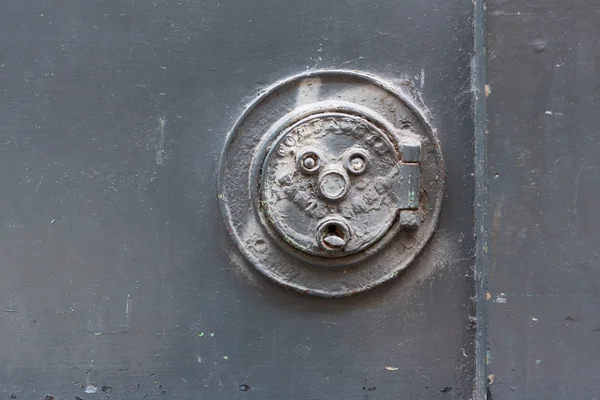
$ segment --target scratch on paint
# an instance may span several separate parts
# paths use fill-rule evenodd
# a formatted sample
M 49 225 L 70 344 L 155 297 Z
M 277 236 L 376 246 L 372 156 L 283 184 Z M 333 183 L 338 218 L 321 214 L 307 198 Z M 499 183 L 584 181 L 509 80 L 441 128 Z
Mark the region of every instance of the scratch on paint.
M 579 168 L 574 180 L 575 182 L 574 192 L 573 197 L 573 202 L 572 213 L 575 218 L 575 219 L 578 223 L 579 219 L 578 210 L 578 201 L 579 187 L 582 173 L 584 172 L 585 168 L 583 166 Z
M 163 165 L 163 148 L 165 140 L 165 133 L 166 119 L 161 117 L 159 120 L 159 130 L 160 134 L 158 142 L 156 146 L 156 154 L 155 158 L 157 165 Z
M 131 299 L 129 293 L 127 296 L 125 312 L 125 322 L 126 326 L 129 326 L 130 325 L 131 315 Z

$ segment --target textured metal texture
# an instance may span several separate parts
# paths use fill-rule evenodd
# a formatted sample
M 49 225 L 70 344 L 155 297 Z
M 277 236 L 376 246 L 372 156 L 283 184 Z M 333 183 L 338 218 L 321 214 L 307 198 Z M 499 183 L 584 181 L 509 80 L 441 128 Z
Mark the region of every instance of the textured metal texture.
M 0 335 L 0 398 L 41 400 L 48 396 L 61 400 L 125 399 L 296 400 L 468 399 L 472 395 L 474 363 L 473 290 L 473 98 L 470 84 L 473 41 L 471 1 L 302 1 L 30 0 L 0 2 Z M 271 83 L 314 69 L 341 69 L 367 71 L 412 94 L 436 131 L 444 153 L 446 186 L 437 228 L 426 247 L 396 281 L 352 297 L 333 300 L 301 295 L 277 286 L 249 267 L 233 244 L 220 212 L 216 181 L 218 161 L 229 131 L 241 114 Z
M 291 78 L 272 87 L 246 111 L 231 133 L 221 160 L 219 196 L 229 229 L 242 252 L 259 271 L 279 283 L 303 293 L 329 297 L 345 296 L 369 289 L 394 277 L 410 264 L 434 231 L 441 205 L 444 177 L 444 168 L 439 144 L 426 120 L 398 90 L 376 78 L 350 71 L 318 71 Z
M 598 2 L 581 0 L 567 2 L 555 0 L 545 1 L 536 0 L 511 2 L 493 0 L 488 2 L 488 89 L 489 223 L 491 235 L 487 248 L 490 259 L 489 297 L 489 356 L 490 393 L 493 400 L 600 399 L 600 296 L 599 292 L 600 194 L 600 74 L 600 16 Z
M 259 206 L 286 241 L 300 250 L 319 255 L 347 255 L 363 250 L 386 233 L 401 209 L 416 209 L 419 205 L 419 162 L 408 164 L 401 163 L 402 154 L 397 152 L 398 145 L 390 133 L 384 133 L 364 118 L 342 113 L 319 113 L 300 121 L 289 128 L 272 144 L 261 172 L 261 199 Z M 349 229 L 352 234 L 336 254 L 327 250 L 317 238 L 316 229 L 327 216 L 345 220 L 356 220 Z
M 474 35 L 474 53 L 471 68 L 471 83 L 474 97 L 473 101 L 474 135 L 474 164 L 475 186 L 474 213 L 474 229 L 475 241 L 473 270 L 475 287 L 475 316 L 472 320 L 476 326 L 474 357 L 475 361 L 473 380 L 474 384 L 473 399 L 480 400 L 484 399 L 491 400 L 491 394 L 489 393 L 487 365 L 488 361 L 488 294 L 487 290 L 489 266 L 489 234 L 487 213 L 488 203 L 487 156 L 487 118 L 486 73 L 487 69 L 485 25 L 486 7 L 484 0 L 475 0 L 474 5 L 474 16 L 473 21 Z

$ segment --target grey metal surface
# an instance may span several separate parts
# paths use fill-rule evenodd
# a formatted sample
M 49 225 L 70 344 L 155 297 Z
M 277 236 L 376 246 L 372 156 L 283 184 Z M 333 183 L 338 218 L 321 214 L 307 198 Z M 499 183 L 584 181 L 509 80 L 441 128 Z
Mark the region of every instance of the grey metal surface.
M 488 96 L 489 214 L 490 229 L 489 373 L 494 375 L 490 389 L 493 399 L 600 399 L 600 319 L 599 270 L 600 170 L 599 56 L 600 8 L 596 1 L 533 1 L 509 2 L 492 0 L 488 4 Z
M 135 398 L 212 399 L 423 399 L 468 398 L 473 388 L 472 266 L 473 232 L 473 124 L 470 71 L 473 42 L 471 1 L 296 2 L 282 1 L 31 1 L 0 4 L 0 211 L 0 396 L 21 399 Z M 394 282 L 355 298 L 335 300 L 308 298 L 276 287 L 244 267 L 221 220 L 216 192 L 216 167 L 226 134 L 239 114 L 270 82 L 313 68 L 345 68 L 372 72 L 416 92 L 427 106 L 445 153 L 447 191 L 437 233 L 415 264 Z
M 489 261 L 488 254 L 489 229 L 487 216 L 488 200 L 487 163 L 487 144 L 486 85 L 487 77 L 486 42 L 485 29 L 486 5 L 483 0 L 475 0 L 474 5 L 473 32 L 474 40 L 474 52 L 471 71 L 471 80 L 474 98 L 473 105 L 474 129 L 474 166 L 475 184 L 474 213 L 474 232 L 475 236 L 474 265 L 473 271 L 475 284 L 475 314 L 474 323 L 476 324 L 475 347 L 474 389 L 473 398 L 490 400 L 489 386 L 487 381 L 488 329 L 488 310 L 487 293 Z

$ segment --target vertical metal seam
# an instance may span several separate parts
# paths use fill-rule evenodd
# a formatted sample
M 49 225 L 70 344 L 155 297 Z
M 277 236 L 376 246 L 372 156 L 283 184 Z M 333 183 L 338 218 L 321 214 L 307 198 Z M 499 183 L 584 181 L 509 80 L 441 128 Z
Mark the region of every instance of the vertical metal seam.
M 486 104 L 485 82 L 486 78 L 485 17 L 485 0 L 474 0 L 473 32 L 474 36 L 474 54 L 471 67 L 471 85 L 473 96 L 474 134 L 474 162 L 475 184 L 474 212 L 475 258 L 474 269 L 475 295 L 476 328 L 475 339 L 475 382 L 473 396 L 473 400 L 486 400 L 488 391 L 487 372 L 487 344 L 488 319 L 486 293 L 488 270 L 488 237 L 487 214 L 488 191 L 487 176 Z

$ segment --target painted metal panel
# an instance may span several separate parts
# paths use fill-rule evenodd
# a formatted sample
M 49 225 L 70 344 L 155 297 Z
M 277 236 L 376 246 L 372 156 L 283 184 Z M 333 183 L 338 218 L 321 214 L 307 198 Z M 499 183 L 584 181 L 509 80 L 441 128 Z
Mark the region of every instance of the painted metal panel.
M 115 1 L 35 0 L 0 4 L 0 277 L 0 394 L 5 398 L 30 399 L 159 398 L 252 399 L 463 399 L 471 397 L 474 383 L 473 268 L 474 133 L 471 64 L 473 57 L 473 5 L 471 1 L 272 1 Z M 216 169 L 226 136 L 247 105 L 272 83 L 310 69 L 345 69 L 377 74 L 419 101 L 436 130 L 446 161 L 446 191 L 437 231 L 420 257 L 396 280 L 370 292 L 345 299 L 312 299 L 275 286 L 249 269 L 227 233 L 218 208 Z M 579 179 L 589 178 L 587 168 Z

